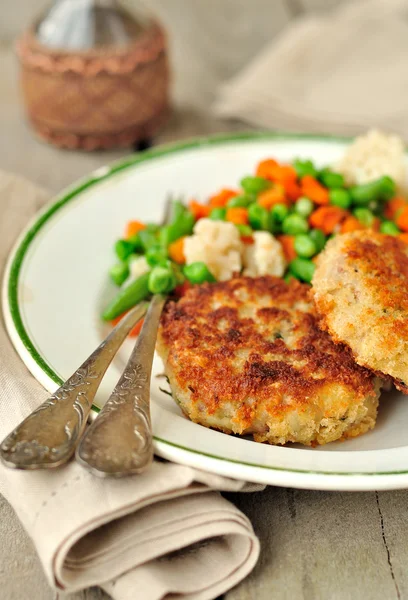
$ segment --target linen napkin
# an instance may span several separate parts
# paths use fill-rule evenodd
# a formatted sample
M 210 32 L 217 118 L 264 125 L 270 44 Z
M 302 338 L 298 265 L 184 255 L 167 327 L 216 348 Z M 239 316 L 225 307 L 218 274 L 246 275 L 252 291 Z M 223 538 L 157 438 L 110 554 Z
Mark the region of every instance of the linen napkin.
M 259 554 L 259 542 L 247 518 L 215 490 L 254 491 L 263 487 L 203 472 L 186 466 L 155 460 L 150 470 L 142 475 L 116 480 L 104 480 L 93 476 L 74 462 L 62 468 L 49 472 L 25 472 L 10 470 L 0 464 L 0 491 L 10 502 L 35 545 L 50 585 L 57 589 L 71 592 L 95 585 L 101 586 L 116 600 L 139 598 L 146 600 L 173 599 L 212 599 L 234 586 L 253 569 Z M 1 439 L 49 395 L 31 376 L 15 352 L 0 322 L 0 435 Z M 28 182 L 15 176 L 0 172 L 0 262 L 3 266 L 11 244 L 28 219 L 44 202 L 46 194 Z
M 354 135 L 373 127 L 396 132 L 408 141 L 408 7 L 405 0 L 361 0 L 344 4 L 332 12 L 321 14 L 311 14 L 294 21 L 276 38 L 240 73 L 221 88 L 213 108 L 218 116 L 237 118 L 257 126 L 278 130 L 349 134 Z

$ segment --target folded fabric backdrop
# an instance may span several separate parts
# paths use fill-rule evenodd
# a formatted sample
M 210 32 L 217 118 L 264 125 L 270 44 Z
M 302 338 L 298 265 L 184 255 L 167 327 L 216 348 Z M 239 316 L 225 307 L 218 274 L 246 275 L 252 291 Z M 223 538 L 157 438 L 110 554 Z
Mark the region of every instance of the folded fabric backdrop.
M 356 134 L 373 126 L 397 132 L 408 141 L 408 112 L 406 99 L 408 90 L 408 8 L 405 0 L 367 0 L 346 4 L 325 15 L 308 15 L 293 22 L 247 67 L 221 89 L 214 107 L 217 116 L 237 118 L 258 126 L 277 130 L 347 134 Z
M 187 467 L 157 460 L 144 475 L 116 480 L 102 480 L 93 476 L 73 462 L 59 470 L 44 472 L 25 472 L 10 470 L 0 464 L 0 491 L 11 504 L 34 543 L 51 586 L 69 592 L 100 584 L 115 600 L 130 600 L 137 596 L 146 600 L 159 600 L 167 597 L 199 600 L 212 599 L 234 586 L 253 569 L 259 554 L 259 543 L 247 518 L 215 490 L 236 491 L 259 491 L 262 487 L 206 473 Z M 0 322 L 0 435 L 1 439 L 49 395 L 31 376 L 15 352 Z M 29 218 L 45 202 L 46 194 L 21 178 L 0 172 L 0 212 L 1 216 L 0 259 L 3 266 L 12 243 Z

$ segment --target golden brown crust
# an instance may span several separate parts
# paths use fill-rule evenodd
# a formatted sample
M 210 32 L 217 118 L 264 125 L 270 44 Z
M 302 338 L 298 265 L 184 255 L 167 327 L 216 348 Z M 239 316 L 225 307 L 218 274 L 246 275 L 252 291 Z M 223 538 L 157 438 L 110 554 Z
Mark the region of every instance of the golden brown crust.
M 371 373 L 355 364 L 349 348 L 333 343 L 328 335 L 318 327 L 317 318 L 308 295 L 309 287 L 296 281 L 286 284 L 282 279 L 268 276 L 259 278 L 237 277 L 230 281 L 194 287 L 177 303 L 169 301 L 163 314 L 159 338 L 159 350 L 165 362 L 168 375 L 182 407 L 193 420 L 239 433 L 253 432 L 257 439 L 282 443 L 286 441 L 300 441 L 304 443 L 325 443 L 324 433 L 319 438 L 319 427 L 323 420 L 349 418 L 350 407 L 362 405 L 368 397 L 375 405 L 378 395 L 378 386 Z M 282 434 L 283 441 L 278 441 L 275 434 L 268 440 L 268 432 L 284 420 L 295 419 L 290 431 Z M 303 432 L 302 414 L 309 423 L 314 420 L 314 431 Z M 338 437 L 345 436 L 348 429 L 344 427 Z
M 379 373 L 391 376 L 399 389 L 408 393 L 408 247 L 397 238 L 370 231 L 364 230 L 338 236 L 329 242 L 324 252 L 320 255 L 313 281 L 312 295 L 318 312 L 321 317 L 321 325 L 335 340 L 349 345 L 358 363 Z

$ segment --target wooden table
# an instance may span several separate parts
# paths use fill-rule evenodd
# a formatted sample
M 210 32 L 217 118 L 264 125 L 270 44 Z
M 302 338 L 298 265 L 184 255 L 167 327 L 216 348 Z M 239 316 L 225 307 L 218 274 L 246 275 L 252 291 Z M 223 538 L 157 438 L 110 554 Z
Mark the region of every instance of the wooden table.
M 245 495 L 232 494 L 228 496 L 251 520 L 262 544 L 261 558 L 252 574 L 235 589 L 226 594 L 226 600 L 391 600 L 408 598 L 408 521 L 407 517 L 408 491 L 359 493 L 332 493 L 270 488 L 261 493 Z M 23 121 L 16 84 L 16 66 L 10 49 L 0 50 L 2 70 L 0 125 L 1 139 L 7 141 L 0 144 L 0 167 L 24 175 L 53 193 L 93 169 L 123 155 L 125 150 L 89 154 L 57 150 L 36 141 Z M 0 496 L 0 597 L 5 600 L 55 600 L 55 593 L 49 589 L 32 545 L 21 527 L 10 506 Z M 176 109 L 167 127 L 155 142 L 169 141 L 196 135 L 245 128 L 241 125 L 218 122 L 210 117 L 198 104 Z M 100 600 L 108 597 L 97 589 L 70 596 L 72 600 Z

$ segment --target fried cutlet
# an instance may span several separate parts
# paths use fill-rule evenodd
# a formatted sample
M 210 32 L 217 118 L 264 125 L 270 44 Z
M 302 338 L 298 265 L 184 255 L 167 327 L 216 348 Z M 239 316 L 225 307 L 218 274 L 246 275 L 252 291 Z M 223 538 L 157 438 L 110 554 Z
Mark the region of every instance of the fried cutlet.
M 372 373 L 356 364 L 349 349 L 332 341 L 327 333 L 320 330 L 312 303 L 308 296 L 309 286 L 295 281 L 287 283 L 275 276 L 256 277 L 238 277 L 226 282 L 196 286 L 177 302 L 169 302 L 164 309 L 158 340 L 158 351 L 163 360 L 174 398 L 187 416 L 194 422 L 226 432 L 243 435 L 252 434 L 256 441 L 277 444 L 296 442 L 308 445 L 323 444 L 339 439 L 357 436 L 373 428 L 376 420 L 380 382 Z
M 367 230 L 362 230 L 338 236 L 329 241 L 325 249 L 319 257 L 318 264 L 312 283 L 312 294 L 323 326 L 335 341 L 347 344 L 351 349 L 357 363 L 379 373 L 391 376 L 396 386 L 401 390 L 408 394 L 408 246 L 395 237 L 385 235 Z

